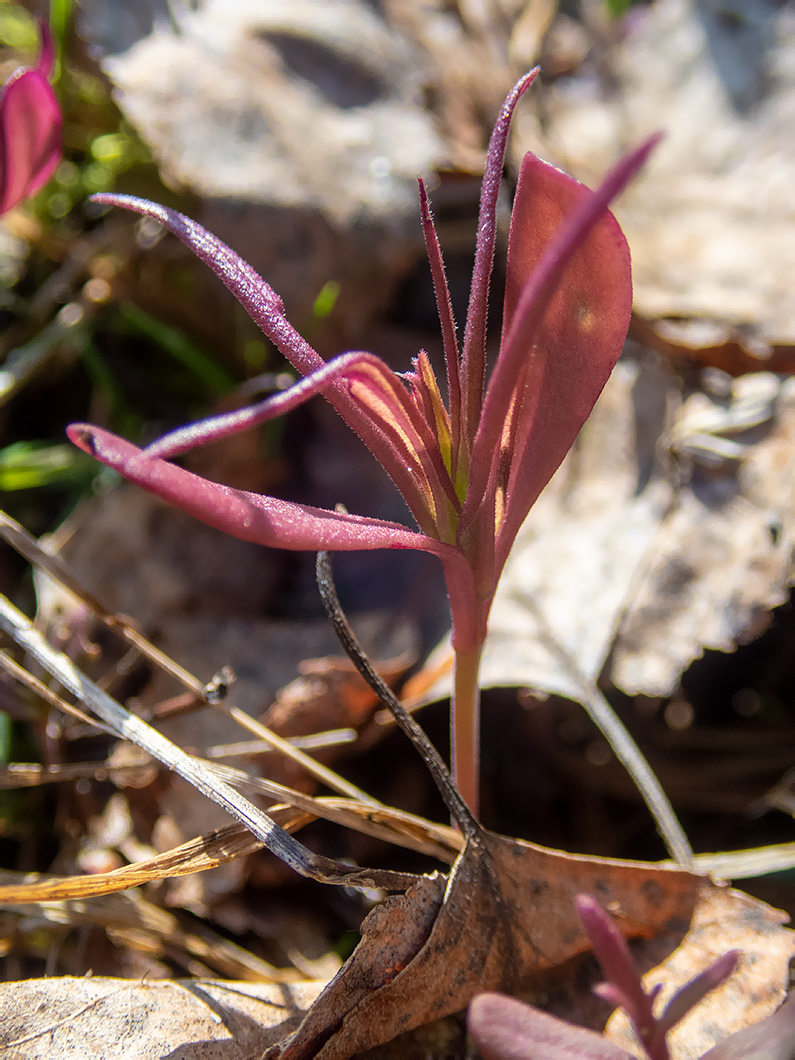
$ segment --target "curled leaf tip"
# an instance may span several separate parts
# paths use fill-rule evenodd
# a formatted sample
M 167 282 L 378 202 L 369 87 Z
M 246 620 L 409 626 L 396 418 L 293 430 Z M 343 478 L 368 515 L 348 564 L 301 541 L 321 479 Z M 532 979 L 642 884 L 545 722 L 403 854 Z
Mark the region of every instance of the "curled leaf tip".
M 90 425 L 80 424 L 72 424 L 66 428 L 67 437 L 80 449 L 93 456 L 97 455 L 94 430 Z

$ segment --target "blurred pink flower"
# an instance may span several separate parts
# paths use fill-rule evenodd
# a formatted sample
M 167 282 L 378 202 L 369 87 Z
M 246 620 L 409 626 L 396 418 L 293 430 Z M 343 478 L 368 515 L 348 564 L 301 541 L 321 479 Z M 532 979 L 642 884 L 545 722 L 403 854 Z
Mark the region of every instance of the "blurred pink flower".
M 15 71 L 0 91 L 0 214 L 4 214 L 41 189 L 54 172 L 61 158 L 62 117 L 56 97 L 48 80 L 54 60 L 53 40 L 46 24 L 41 23 L 42 47 L 38 63 L 33 67 L 22 67 Z

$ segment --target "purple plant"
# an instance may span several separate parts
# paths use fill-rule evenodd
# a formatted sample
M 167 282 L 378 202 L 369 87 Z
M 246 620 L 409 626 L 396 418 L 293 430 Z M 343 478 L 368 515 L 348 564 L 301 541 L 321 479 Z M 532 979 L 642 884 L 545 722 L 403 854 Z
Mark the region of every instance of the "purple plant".
M 495 248 L 497 199 L 510 123 L 515 105 L 537 75 L 535 71 L 522 78 L 506 99 L 491 138 L 482 188 L 474 272 L 463 342 L 459 348 L 442 258 L 424 187 L 420 181 L 421 214 L 443 336 L 449 400 L 447 408 L 426 352 L 419 353 L 410 372 L 400 376 L 370 353 L 348 353 L 326 363 L 286 321 L 281 300 L 248 264 L 201 226 L 170 209 L 127 196 L 99 195 L 94 200 L 154 217 L 182 240 L 217 274 L 288 361 L 305 377 L 291 389 L 254 406 L 183 427 L 143 450 L 99 427 L 77 424 L 68 429 L 73 442 L 142 487 L 210 524 L 243 539 L 286 549 L 331 550 L 406 548 L 432 552 L 442 563 L 450 601 L 455 659 L 452 732 L 454 776 L 467 803 L 477 813 L 479 721 L 478 669 L 490 607 L 509 549 L 527 513 L 573 443 L 619 357 L 629 324 L 632 296 L 629 254 L 625 239 L 607 207 L 643 164 L 656 141 L 649 141 L 618 164 L 595 193 L 529 153 L 523 159 L 511 220 L 501 346 L 486 386 L 486 328 L 489 286 Z M 169 462 L 170 458 L 286 412 L 320 392 L 367 445 L 401 491 L 420 532 L 393 522 L 304 506 L 211 483 Z
M 0 214 L 4 214 L 35 193 L 49 180 L 61 158 L 62 117 L 56 97 L 48 80 L 54 59 L 53 41 L 47 25 L 41 22 L 42 44 L 39 60 L 35 67 L 20 67 L 0 89 Z
M 611 1005 L 622 1008 L 627 1014 L 644 1049 L 650 1060 L 670 1060 L 665 1038 L 668 1032 L 708 993 L 720 985 L 732 974 L 739 960 L 739 951 L 729 950 L 677 992 L 669 1001 L 659 1016 L 654 1016 L 653 1007 L 662 987 L 660 983 L 647 994 L 626 941 L 612 919 L 591 896 L 581 895 L 575 900 L 578 912 L 606 978 L 606 982 L 598 984 L 594 989 L 596 993 Z
M 581 895 L 576 898 L 577 909 L 607 981 L 596 986 L 593 991 L 614 1006 L 624 1009 L 649 1060 L 670 1060 L 665 1036 L 708 993 L 723 983 L 733 972 L 739 959 L 738 951 L 730 950 L 677 992 L 657 1017 L 652 1010 L 662 986 L 656 986 L 647 994 L 625 939 L 609 916 L 592 897 Z M 518 1000 L 498 994 L 481 994 L 470 1003 L 468 1026 L 485 1060 L 632 1060 L 632 1056 L 600 1034 L 567 1023 Z M 792 1015 L 782 1020 L 778 1014 L 758 1026 L 768 1028 L 756 1040 L 776 1049 L 783 1033 L 792 1031 Z M 729 1038 L 706 1054 L 712 1060 L 729 1060 L 744 1054 L 732 1052 L 730 1044 L 753 1027 Z M 758 1060 L 784 1060 L 784 1055 L 770 1050 L 758 1053 Z

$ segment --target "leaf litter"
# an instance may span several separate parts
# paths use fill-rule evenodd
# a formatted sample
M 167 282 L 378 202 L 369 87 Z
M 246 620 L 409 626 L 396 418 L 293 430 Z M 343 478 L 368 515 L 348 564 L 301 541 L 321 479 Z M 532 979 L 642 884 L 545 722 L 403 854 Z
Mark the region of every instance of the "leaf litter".
M 544 971 L 566 963 L 590 946 L 574 911 L 574 896 L 584 892 L 594 894 L 608 906 L 628 936 L 655 940 L 668 951 L 682 941 L 680 964 L 666 979 L 678 982 L 702 964 L 709 947 L 723 949 L 737 941 L 748 957 L 744 967 L 752 979 L 736 990 L 729 1014 L 710 1025 L 720 1038 L 731 1032 L 743 1017 L 739 997 L 753 997 L 755 1020 L 774 1011 L 785 990 L 787 965 L 793 949 L 791 933 L 780 927 L 782 916 L 763 904 L 677 868 L 573 856 L 502 837 L 483 829 L 463 805 L 443 765 L 411 717 L 404 712 L 397 720 L 419 741 L 466 841 L 447 878 L 439 873 L 413 878 L 390 873 L 332 869 L 331 879 L 367 880 L 406 891 L 372 910 L 362 927 L 362 940 L 353 955 L 319 995 L 292 1036 L 277 1047 L 285 1057 L 341 1057 L 385 1043 L 402 1032 L 462 1009 L 477 992 L 494 989 L 517 993 L 532 987 Z M 109 723 L 192 776 L 178 752 L 145 735 L 148 728 L 117 706 L 104 705 L 101 693 L 84 678 L 75 686 L 88 705 Z M 248 850 L 252 839 L 240 828 L 213 841 L 199 840 L 188 850 L 171 855 L 175 871 L 191 871 L 217 863 L 240 843 Z M 75 672 L 72 664 L 43 647 L 19 619 L 15 632 L 43 663 L 64 678 Z M 258 821 L 257 840 L 273 840 L 273 827 L 243 799 L 233 811 Z M 43 901 L 47 883 L 7 890 L 8 900 Z M 309 870 L 328 880 L 330 864 L 310 855 Z M 140 880 L 168 871 L 163 860 L 148 869 L 143 865 Z M 295 793 L 290 799 L 317 813 L 321 803 Z M 118 882 L 135 880 L 135 865 L 113 873 Z M 371 674 L 375 686 L 394 708 L 394 695 Z M 222 781 L 208 781 L 215 798 L 226 798 Z M 76 893 L 63 881 L 50 894 Z M 292 862 L 301 869 L 300 857 L 290 848 Z M 95 893 L 88 877 L 83 894 Z M 19 1019 L 10 1024 L 18 1041 Z M 379 812 L 379 807 L 364 806 L 365 812 Z
M 632 248 L 636 314 L 682 351 L 730 344 L 756 357 L 760 369 L 770 355 L 790 353 L 795 338 L 795 318 L 788 279 L 794 268 L 791 195 L 795 158 L 789 133 L 795 97 L 792 57 L 795 25 L 790 8 L 761 4 L 723 29 L 723 40 L 732 39 L 737 50 L 728 73 L 736 78 L 751 74 L 757 99 L 739 107 L 709 47 L 720 27 L 704 26 L 708 4 L 696 8 L 679 0 L 664 0 L 627 18 L 619 41 L 597 32 L 591 34 L 592 48 L 602 51 L 602 63 L 584 63 L 577 72 L 550 85 L 536 116 L 522 115 L 517 151 L 536 149 L 586 182 L 650 129 L 663 127 L 667 135 L 647 173 L 615 211 Z
M 574 448 L 524 523 L 498 589 L 482 669 L 483 687 L 521 686 L 582 701 L 584 684 L 593 684 L 603 673 L 628 694 L 669 697 L 677 688 L 683 671 L 707 649 L 729 652 L 763 632 L 773 608 L 785 603 L 795 579 L 792 557 L 795 544 L 795 387 L 792 380 L 765 373 L 745 376 L 718 396 L 696 383 L 684 389 L 673 373 L 643 356 L 620 362 Z M 445 675 L 417 698 L 426 703 L 449 693 L 450 679 Z M 441 665 L 447 649 L 442 645 L 428 666 Z M 562 657 L 577 659 L 577 672 L 561 664 Z

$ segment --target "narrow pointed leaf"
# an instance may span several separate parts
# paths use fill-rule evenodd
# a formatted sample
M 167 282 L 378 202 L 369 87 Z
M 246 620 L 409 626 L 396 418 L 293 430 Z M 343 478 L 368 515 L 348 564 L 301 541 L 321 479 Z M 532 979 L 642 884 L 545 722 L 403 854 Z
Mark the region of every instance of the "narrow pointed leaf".
M 740 950 L 729 950 L 707 968 L 692 979 L 671 998 L 658 1020 L 656 1029 L 658 1035 L 665 1035 L 693 1008 L 711 991 L 723 984 L 733 973 L 740 959 Z
M 510 235 L 503 325 L 507 367 L 514 356 L 517 376 L 524 375 L 515 441 L 518 449 L 529 444 L 540 467 L 539 478 L 546 475 L 545 460 L 539 451 L 545 438 L 553 452 L 548 459 L 555 467 L 569 449 L 604 386 L 622 350 L 631 315 L 632 287 L 629 249 L 617 221 L 591 191 L 553 167 L 530 155 L 523 162 Z M 521 309 L 529 304 L 528 279 L 536 269 L 543 281 L 546 263 L 541 262 L 548 247 L 549 275 L 560 265 L 562 274 L 537 326 L 524 327 L 524 340 L 511 349 L 511 332 L 515 323 L 521 330 Z M 576 235 L 555 261 L 556 232 L 565 236 L 565 221 L 581 213 L 582 236 Z M 524 496 L 528 482 L 519 485 Z
M 613 988 L 608 995 L 612 1001 L 618 999 L 639 1030 L 651 1029 L 654 1024 L 651 1008 L 651 1000 L 644 990 L 641 978 L 625 938 L 616 926 L 612 919 L 602 908 L 597 901 L 588 895 L 578 895 L 575 901 L 578 914 L 591 941 L 595 953 L 607 980 L 607 985 Z M 604 991 L 599 991 L 601 996 L 606 997 Z
M 172 431 L 146 447 L 145 454 L 150 458 L 171 459 L 201 446 L 222 440 L 242 431 L 253 428 L 292 411 L 314 396 L 320 394 L 332 384 L 350 376 L 351 371 L 363 360 L 372 359 L 372 355 L 353 353 L 340 356 L 287 389 L 270 396 L 255 404 L 204 419 Z
M 350 390 L 361 406 L 370 412 L 373 421 L 403 457 L 405 465 L 420 475 L 430 491 L 435 536 L 444 537 L 448 520 L 446 514 L 449 507 L 460 510 L 460 506 L 447 470 L 433 426 L 407 389 L 403 381 L 380 360 L 368 354 L 366 362 L 362 354 L 362 363 L 350 373 Z M 431 528 L 424 526 L 420 513 L 414 512 L 422 528 L 429 532 Z
M 453 437 L 455 444 L 451 461 L 451 473 L 454 480 L 457 464 L 457 449 L 461 411 L 461 393 L 459 352 L 454 315 L 440 246 L 430 209 L 424 182 L 420 179 L 419 184 L 421 217 L 425 240 L 426 250 L 429 262 L 441 328 L 446 367 L 450 410 L 450 415 L 453 425 Z
M 205 523 L 239 538 L 268 546 L 292 550 L 341 551 L 388 549 L 414 549 L 435 555 L 442 563 L 454 620 L 453 641 L 467 645 L 475 643 L 478 634 L 472 570 L 457 548 L 389 521 L 329 511 L 235 489 L 209 481 L 163 459 L 148 459 L 144 451 L 107 431 L 90 425 L 73 424 L 66 430 L 70 440 L 81 449 L 111 467 L 128 480 Z
M 396 523 L 378 519 L 333 512 L 231 488 L 205 479 L 162 459 L 150 458 L 139 448 L 107 431 L 89 425 L 75 424 L 67 429 L 72 442 L 144 489 L 206 523 L 239 538 L 269 546 L 295 550 L 371 550 L 381 548 L 407 548 L 430 552 L 441 557 L 455 550 Z
M 465 447 L 468 460 L 482 406 L 485 371 L 485 352 L 488 300 L 496 237 L 496 212 L 508 135 L 514 110 L 519 100 L 538 75 L 540 69 L 536 68 L 519 80 L 505 101 L 490 138 L 482 186 L 475 260 L 465 330 L 460 373 L 462 409 L 461 413 L 459 447 Z
M 172 209 L 132 196 L 101 193 L 92 197 L 93 201 L 126 209 L 157 220 L 188 247 L 216 274 L 285 358 L 304 376 L 324 367 L 326 363 L 292 326 L 284 315 L 282 300 L 254 269 L 226 244 L 196 222 Z M 397 451 L 383 432 L 353 398 L 344 378 L 332 382 L 323 395 L 364 442 L 392 479 L 414 514 L 423 510 L 425 499 L 402 454 Z
M 502 568 L 508 550 L 525 516 L 575 440 L 621 352 L 630 317 L 632 297 L 629 252 L 621 230 L 607 208 L 644 162 L 656 141 L 649 142 L 620 162 L 595 193 L 530 154 L 524 160 L 511 224 L 502 351 L 489 383 L 475 446 L 470 491 L 462 522 L 466 524 L 484 495 L 497 487 L 496 450 L 513 402 L 520 401 L 506 489 L 510 502 L 498 540 L 497 570 Z M 521 378 L 522 393 L 516 393 Z
M 428 501 L 413 513 L 420 526 L 430 531 L 434 525 L 431 509 L 446 502 L 451 496 L 457 505 L 438 447 L 424 416 L 416 407 L 404 385 L 382 361 L 371 354 L 358 352 L 341 355 L 286 390 L 251 406 L 200 421 L 171 432 L 145 449 L 147 458 L 171 458 L 261 424 L 295 409 L 315 395 L 322 394 L 331 386 L 344 380 L 351 384 L 359 382 L 362 392 L 362 405 L 369 408 L 377 424 L 407 466 L 414 469 L 417 482 L 423 482 Z
M 436 378 L 426 351 L 421 350 L 415 361 L 416 372 L 412 374 L 412 385 L 419 398 L 426 420 L 432 427 L 445 466 L 449 473 L 451 466 L 451 440 L 450 417 L 443 401 Z

